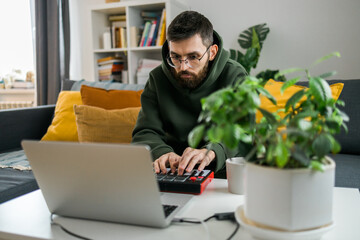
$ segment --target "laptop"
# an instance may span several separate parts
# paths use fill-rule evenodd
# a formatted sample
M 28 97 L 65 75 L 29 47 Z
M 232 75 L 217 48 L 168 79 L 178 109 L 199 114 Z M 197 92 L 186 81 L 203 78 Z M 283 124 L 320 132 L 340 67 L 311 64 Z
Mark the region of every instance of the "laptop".
M 152 164 L 152 159 L 149 147 L 145 146 L 124 144 L 88 143 L 45 141 L 25 140 L 21 143 L 50 212 L 60 216 L 122 223 L 162 228 L 168 226 L 177 213 L 186 205 L 193 196 L 192 195 L 160 192 Z M 164 206 L 172 212 L 165 217 Z

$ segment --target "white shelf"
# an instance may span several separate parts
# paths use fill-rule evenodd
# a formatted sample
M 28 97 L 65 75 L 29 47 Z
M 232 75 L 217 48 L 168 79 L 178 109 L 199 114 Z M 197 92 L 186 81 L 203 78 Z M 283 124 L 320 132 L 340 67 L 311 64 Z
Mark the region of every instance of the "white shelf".
M 109 53 L 120 52 L 124 52 L 129 50 L 126 48 L 113 48 L 111 49 L 96 49 L 92 52 L 97 53 Z
M 162 46 L 150 46 L 146 47 L 135 47 L 129 48 L 129 50 L 134 51 L 158 51 L 162 49 Z
M 136 84 L 136 72 L 139 60 L 143 58 L 147 58 L 161 60 L 161 46 L 137 47 L 102 49 L 102 36 L 106 28 L 110 26 L 110 23 L 108 19 L 109 15 L 126 14 L 126 21 L 127 45 L 129 46 L 131 38 L 130 33 L 130 27 L 140 27 L 144 24 L 144 20 L 140 15 L 141 11 L 161 11 L 164 7 L 166 10 L 166 29 L 173 18 L 181 12 L 187 9 L 185 5 L 178 0 L 135 0 L 133 1 L 124 1 L 93 6 L 90 9 L 90 19 L 92 34 L 93 64 L 92 68 L 96 82 L 98 79 L 97 60 L 105 57 L 119 55 L 125 60 L 125 70 L 128 70 L 129 83 Z

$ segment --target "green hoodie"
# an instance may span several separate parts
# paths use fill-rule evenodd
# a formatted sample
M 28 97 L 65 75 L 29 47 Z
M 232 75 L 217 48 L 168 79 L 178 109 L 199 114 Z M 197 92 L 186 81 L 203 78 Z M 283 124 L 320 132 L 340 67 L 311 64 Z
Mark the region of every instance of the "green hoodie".
M 155 160 L 164 154 L 174 152 L 181 156 L 184 150 L 188 147 L 187 138 L 190 131 L 198 124 L 197 120 L 201 110 L 201 99 L 218 90 L 232 84 L 241 77 L 246 75 L 246 72 L 240 64 L 230 59 L 228 51 L 224 50 L 221 37 L 214 30 L 214 43 L 218 45 L 219 49 L 215 59 L 209 65 L 210 68 L 206 77 L 198 87 L 194 89 L 186 89 L 181 86 L 173 76 L 170 70 L 171 69 L 166 60 L 169 51 L 167 42 L 163 45 L 162 52 L 163 63 L 151 72 L 141 97 L 141 102 L 142 106 L 138 118 L 133 134 L 132 143 L 139 144 L 144 144 L 150 146 L 153 157 Z M 216 157 L 208 167 L 216 172 L 218 176 L 224 176 L 225 159 L 235 156 L 228 152 L 222 144 L 211 144 L 209 148 L 215 152 Z M 202 147 L 207 147 L 207 143 L 203 143 Z M 240 153 L 239 155 L 243 155 L 246 153 Z

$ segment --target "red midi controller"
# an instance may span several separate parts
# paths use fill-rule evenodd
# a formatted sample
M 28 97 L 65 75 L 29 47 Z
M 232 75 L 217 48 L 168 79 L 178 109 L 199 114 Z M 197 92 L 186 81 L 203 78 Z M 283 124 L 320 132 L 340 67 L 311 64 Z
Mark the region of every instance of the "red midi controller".
M 210 170 L 202 170 L 204 171 L 192 170 L 190 173 L 186 172 L 182 175 L 177 175 L 177 172 L 171 174 L 170 168 L 167 168 L 167 173 L 165 174 L 162 173 L 156 174 L 158 183 L 161 191 L 166 192 L 186 193 L 193 194 L 201 194 L 209 183 L 211 182 L 214 177 L 214 172 Z

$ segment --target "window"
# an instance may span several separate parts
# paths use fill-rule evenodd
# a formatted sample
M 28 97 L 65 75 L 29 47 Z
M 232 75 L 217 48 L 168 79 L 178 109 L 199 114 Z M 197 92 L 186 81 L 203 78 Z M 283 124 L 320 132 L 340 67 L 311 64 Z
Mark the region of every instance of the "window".
M 17 98 L 6 99 L 6 95 L 10 93 L 0 92 L 0 102 L 12 101 L 13 102 L 20 101 L 24 102 L 26 93 L 22 94 L 20 92 L 25 92 L 23 88 L 28 88 L 35 92 L 34 87 L 35 73 L 34 47 L 35 47 L 34 37 L 35 33 L 33 29 L 32 24 L 30 0 L 9 0 L 5 1 L 0 1 L 0 84 L 0 90 L 13 88 L 20 89 L 16 92 Z M 30 100 L 34 101 L 34 94 L 31 94 Z

